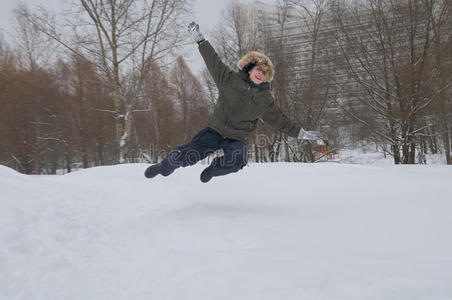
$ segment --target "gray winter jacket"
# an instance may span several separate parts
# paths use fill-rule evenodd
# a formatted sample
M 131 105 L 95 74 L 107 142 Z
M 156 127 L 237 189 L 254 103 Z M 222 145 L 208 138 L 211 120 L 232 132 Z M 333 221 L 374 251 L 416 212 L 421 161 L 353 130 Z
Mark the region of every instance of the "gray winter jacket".
M 250 80 L 247 71 L 233 72 L 222 62 L 210 43 L 206 40 L 199 44 L 199 50 L 205 62 L 208 69 L 214 80 L 219 91 L 219 96 L 211 119 L 208 126 L 217 131 L 224 137 L 243 141 L 247 142 L 249 138 L 256 128 L 258 120 L 261 119 L 275 128 L 293 137 L 297 137 L 301 127 L 293 123 L 284 115 L 276 104 L 270 92 L 270 85 L 267 81 L 257 86 Z

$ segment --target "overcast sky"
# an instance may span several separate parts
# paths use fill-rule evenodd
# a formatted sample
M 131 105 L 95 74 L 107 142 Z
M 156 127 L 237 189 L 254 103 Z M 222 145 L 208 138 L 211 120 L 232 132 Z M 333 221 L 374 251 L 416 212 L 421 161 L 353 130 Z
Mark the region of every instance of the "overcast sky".
M 41 6 L 51 10 L 55 13 L 61 12 L 63 8 L 70 0 L 0 0 L 1 7 L 0 12 L 0 30 L 7 39 L 14 34 L 12 9 L 13 10 L 20 1 L 26 4 L 30 10 L 34 10 L 37 6 Z M 210 28 L 216 26 L 221 15 L 221 11 L 226 5 L 228 1 L 226 0 L 194 0 L 195 5 L 194 9 L 195 15 L 195 20 L 199 23 L 201 28 L 204 33 L 208 32 Z M 187 60 L 196 73 L 202 68 L 197 62 L 200 58 L 200 57 L 196 50 L 192 55 L 188 55 Z M 239 2 L 246 3 L 255 2 L 252 0 L 239 0 Z M 273 3 L 273 0 L 260 0 L 261 2 L 268 3 Z

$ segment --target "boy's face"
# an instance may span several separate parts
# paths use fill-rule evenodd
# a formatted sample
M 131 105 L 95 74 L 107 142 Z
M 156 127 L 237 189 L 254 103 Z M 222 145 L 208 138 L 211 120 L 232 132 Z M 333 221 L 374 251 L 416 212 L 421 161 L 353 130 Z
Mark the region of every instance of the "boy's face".
M 249 70 L 249 75 L 250 79 L 254 84 L 258 85 L 264 82 L 265 76 L 265 75 L 261 69 L 257 64 L 250 72 Z

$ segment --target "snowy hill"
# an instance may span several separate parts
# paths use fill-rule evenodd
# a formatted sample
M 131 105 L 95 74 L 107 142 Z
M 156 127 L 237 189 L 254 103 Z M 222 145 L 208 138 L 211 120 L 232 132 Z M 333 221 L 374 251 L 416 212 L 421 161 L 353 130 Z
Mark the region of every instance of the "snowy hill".
M 371 167 L 356 165 L 324 164 L 253 164 L 236 174 L 214 179 L 206 185 L 199 182 L 202 165 L 178 170 L 170 177 L 147 180 L 142 176 L 146 165 L 140 164 L 93 168 L 61 176 L 25 176 L 0 165 L 0 300 L 74 299 L 93 300 L 111 299 L 138 300 L 144 299 L 169 300 L 254 299 L 399 300 L 452 300 L 452 168 L 445 166 L 409 166 Z

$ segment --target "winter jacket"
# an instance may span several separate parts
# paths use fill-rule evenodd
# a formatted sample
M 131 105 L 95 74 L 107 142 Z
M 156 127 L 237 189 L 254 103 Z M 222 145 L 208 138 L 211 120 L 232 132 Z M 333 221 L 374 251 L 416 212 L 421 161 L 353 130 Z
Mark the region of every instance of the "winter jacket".
M 207 39 L 199 44 L 199 50 L 214 81 L 219 91 L 219 96 L 211 119 L 208 126 L 217 131 L 224 137 L 243 141 L 247 142 L 249 138 L 256 128 L 258 120 L 261 119 L 276 129 L 281 131 L 292 137 L 297 137 L 301 127 L 293 123 L 284 115 L 276 104 L 270 92 L 270 85 L 268 81 L 256 86 L 250 79 L 247 72 L 242 70 L 238 72 L 231 71 L 221 60 Z M 245 56 L 239 63 L 243 65 L 247 64 L 246 60 L 250 60 L 250 57 Z M 272 77 L 274 71 L 270 71 Z M 267 70 L 266 75 L 270 74 Z

